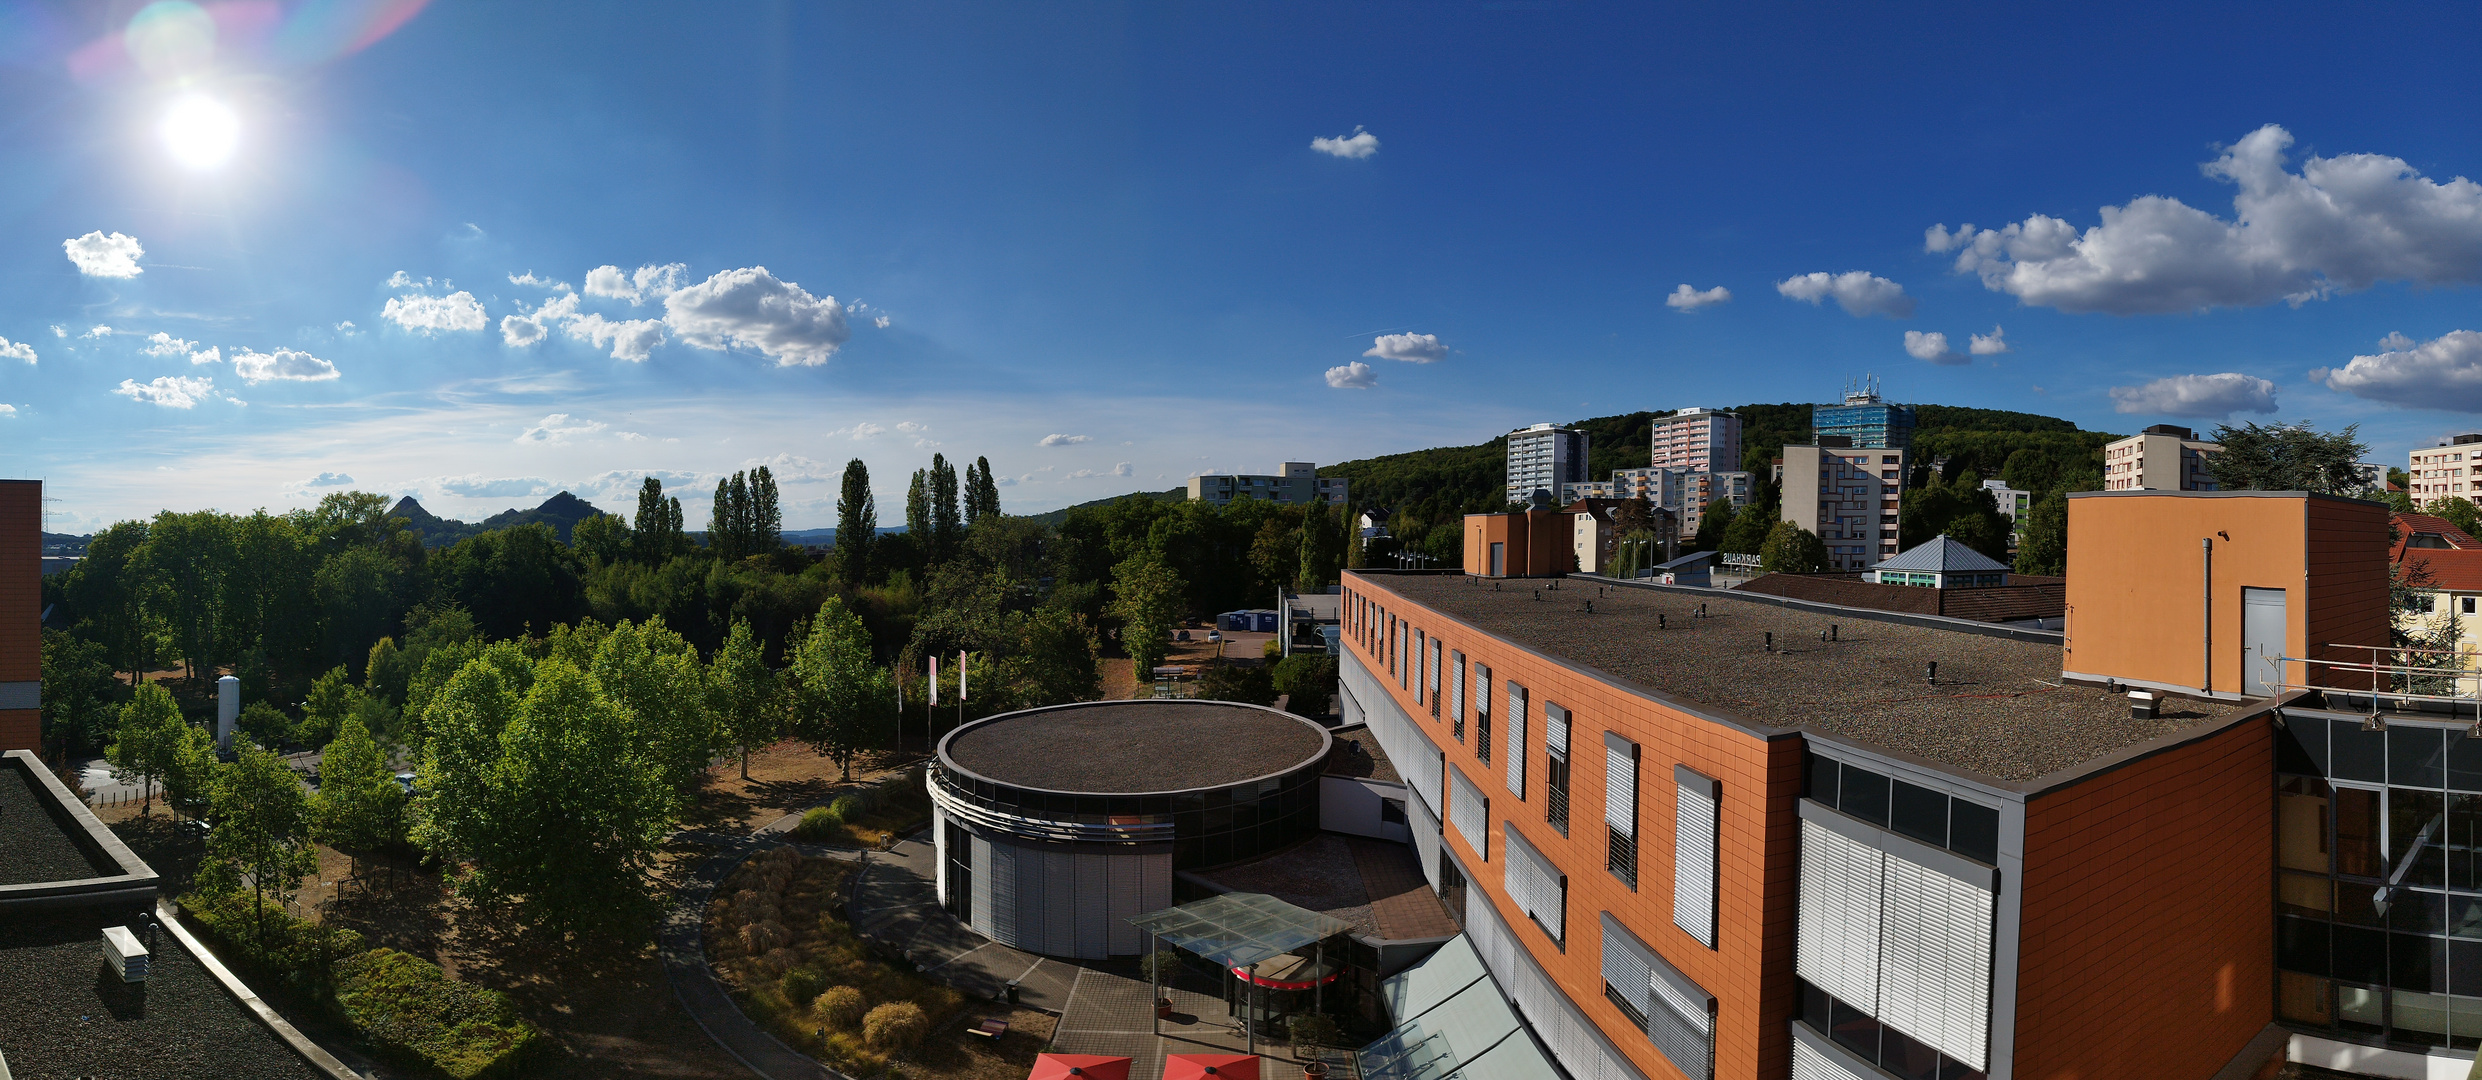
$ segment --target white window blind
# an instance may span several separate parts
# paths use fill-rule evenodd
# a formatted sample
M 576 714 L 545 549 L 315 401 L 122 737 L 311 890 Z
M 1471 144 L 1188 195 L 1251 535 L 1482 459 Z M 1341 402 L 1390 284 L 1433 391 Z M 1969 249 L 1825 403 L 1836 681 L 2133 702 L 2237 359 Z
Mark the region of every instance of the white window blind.
M 1605 739 L 1607 754 L 1604 819 L 1609 828 L 1622 835 L 1633 837 L 1636 823 L 1636 793 L 1638 766 L 1638 749 L 1636 744 L 1620 737 L 1615 733 L 1606 732 Z
M 1466 668 L 1466 659 L 1460 651 L 1451 654 L 1452 669 L 1450 713 L 1453 720 L 1457 722 L 1459 732 L 1464 711 Z
M 1508 711 L 1504 718 L 1505 782 L 1508 790 L 1521 801 L 1525 798 L 1528 696 L 1525 688 L 1512 682 L 1508 686 Z
M 1506 851 L 1504 885 L 1521 911 L 1535 919 L 1555 941 L 1564 939 L 1565 877 L 1512 826 L 1505 830 Z
M 1570 715 L 1567 709 L 1556 704 L 1547 702 L 1544 712 L 1545 720 L 1545 740 L 1546 750 L 1549 755 L 1565 760 L 1568 756 L 1570 736 Z
M 1491 693 L 1491 671 L 1487 666 L 1477 663 L 1474 667 L 1474 704 L 1477 715 L 1488 716 Z
M 1986 1068 L 1992 968 L 1994 898 L 1992 892 L 1894 855 L 1884 857 L 1884 891 L 1877 1017 L 1897 1029 L 1977 1069 Z
M 1651 982 L 1654 961 L 1654 952 L 1639 941 L 1606 912 L 1601 915 L 1603 980 L 1620 999 L 1641 1018 L 1647 1016 L 1651 1007 Z
M 1427 634 L 1417 629 L 1413 633 L 1415 660 L 1415 669 L 1414 694 L 1417 705 L 1422 704 L 1427 700 L 1424 695 L 1431 686 L 1428 667 L 1429 655 Z
M 1715 923 L 1718 851 L 1718 786 L 1715 781 L 1684 767 L 1675 767 L 1676 801 L 1673 921 L 1700 943 L 1712 949 L 1717 944 Z
M 1688 1077 L 1707 1080 L 1713 1076 L 1713 997 L 1692 982 L 1606 912 L 1601 915 L 1602 975 L 1611 995 L 1620 998 L 1643 1024 L 1650 1042 Z
M 1803 820 L 1796 932 L 1796 971 L 1802 978 L 1851 1005 L 1877 1016 L 1884 855 L 1813 821 Z
M 1844 1067 L 1806 1042 L 1797 1038 L 1794 1042 L 1793 1080 L 1865 1080 L 1865 1078 Z
M 1433 718 L 1437 717 L 1441 706 L 1440 697 L 1440 684 L 1442 679 L 1443 657 L 1443 642 L 1435 637 L 1430 640 L 1429 663 L 1427 676 L 1428 698 Z
M 1488 801 L 1479 788 L 1468 780 L 1461 769 L 1450 766 L 1451 788 L 1449 813 L 1451 825 L 1483 859 L 1488 860 Z

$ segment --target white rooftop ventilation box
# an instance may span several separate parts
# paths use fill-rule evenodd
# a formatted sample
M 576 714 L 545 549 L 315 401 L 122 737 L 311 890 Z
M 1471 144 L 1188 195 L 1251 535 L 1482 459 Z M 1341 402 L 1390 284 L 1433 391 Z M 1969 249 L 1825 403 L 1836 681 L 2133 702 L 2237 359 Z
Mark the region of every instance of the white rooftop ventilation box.
M 149 952 L 127 926 L 112 926 L 104 929 L 102 935 L 102 954 L 105 964 L 126 982 L 141 982 L 147 979 L 149 972 Z

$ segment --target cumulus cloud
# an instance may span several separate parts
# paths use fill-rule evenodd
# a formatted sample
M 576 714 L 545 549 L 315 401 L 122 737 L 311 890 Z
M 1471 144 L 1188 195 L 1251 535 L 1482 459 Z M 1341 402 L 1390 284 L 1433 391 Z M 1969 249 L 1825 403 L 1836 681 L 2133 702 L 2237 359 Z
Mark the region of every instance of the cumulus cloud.
M 879 424 L 868 422 L 859 422 L 849 429 L 841 429 L 829 432 L 830 436 L 849 433 L 851 438 L 856 441 L 867 440 L 885 432 L 887 428 Z
M 1969 352 L 1975 356 L 2003 355 L 2012 351 L 2004 339 L 2004 327 L 1996 325 L 1989 335 L 1970 335 Z
M 357 482 L 349 475 L 331 471 L 324 471 L 302 482 L 302 487 L 324 487 L 347 486 Z
M 16 406 L 10 404 L 0 403 L 0 419 L 15 419 L 18 413 Z
M 2146 196 L 2100 210 L 2100 223 L 2081 232 L 2066 220 L 2039 214 L 1999 229 L 1933 227 L 1924 234 L 1929 252 L 1957 251 L 1956 271 L 1977 274 L 1988 288 L 2033 304 L 2072 312 L 2159 313 L 2304 302 L 2393 280 L 2433 285 L 2482 283 L 2482 185 L 2461 176 L 2440 184 L 2399 158 L 2371 153 L 2308 158 L 2297 172 L 2287 169 L 2287 150 L 2295 139 L 2283 127 L 2271 123 L 2243 137 L 2202 168 L 2207 176 L 2235 185 L 2234 216 L 2228 220 L 2168 197 Z
M 678 290 L 687 267 L 680 263 L 658 265 L 650 264 L 641 266 L 633 274 L 608 263 L 590 270 L 586 276 L 584 292 L 590 296 L 624 299 L 634 305 L 653 300 L 662 300 Z
M 79 336 L 89 339 L 98 339 L 111 336 L 116 332 L 113 327 L 106 325 L 95 325 Z
M 895 426 L 898 431 L 910 434 L 918 434 L 928 430 L 928 425 L 913 421 L 901 421 Z
M 1729 301 L 1733 296 L 1727 288 L 1718 286 L 1703 291 L 1697 290 L 1687 283 L 1681 283 L 1665 300 L 1667 306 L 1683 312 L 1688 312 Z
M 1315 137 L 1310 144 L 1314 151 L 1345 159 L 1363 159 L 1373 155 L 1378 151 L 1380 143 L 1376 136 L 1366 131 L 1363 126 L 1358 125 L 1350 135 L 1339 137 Z
M 558 291 L 573 291 L 573 286 L 567 283 L 539 276 L 530 270 L 522 274 L 509 274 L 506 279 L 513 285 L 541 288 Z
M 599 349 L 609 345 L 611 358 L 639 362 L 646 360 L 654 346 L 664 341 L 664 323 L 655 319 L 614 321 L 597 314 L 569 317 L 564 328 L 572 338 L 590 343 Z
M 37 363 L 37 355 L 34 349 L 28 344 L 20 342 L 12 342 L 4 337 L 0 337 L 0 359 L 9 359 L 18 360 L 31 364 Z
M 875 328 L 882 329 L 887 329 L 891 324 L 891 318 L 883 315 L 874 317 L 872 321 Z
M 488 322 L 483 306 L 468 292 L 460 290 L 443 297 L 412 293 L 388 300 L 381 315 L 408 330 L 428 335 L 444 331 L 481 331 Z
M 641 433 L 629 431 L 615 431 L 614 436 L 622 440 L 630 442 L 645 441 L 647 437 Z
M 1039 445 L 1043 447 L 1057 447 L 1085 443 L 1093 441 L 1091 436 L 1079 434 L 1070 434 L 1052 433 L 1039 440 Z
M 575 436 L 589 435 L 602 431 L 606 427 L 605 423 L 576 418 L 565 412 L 546 415 L 539 424 L 523 431 L 514 441 L 559 443 Z
M 1133 463 L 1124 461 L 1116 464 L 1109 474 L 1117 477 L 1129 477 L 1134 476 Z
M 65 254 L 83 276 L 126 279 L 140 275 L 143 271 L 136 261 L 145 254 L 137 238 L 117 232 L 106 234 L 99 230 L 62 242 Z
M 505 344 L 514 347 L 527 347 L 544 340 L 548 335 L 548 330 L 538 318 L 522 315 L 507 315 L 500 320 L 500 327 Z
M 2192 374 L 2161 378 L 2137 387 L 2113 387 L 2108 390 L 2116 412 L 2126 414 L 2155 414 L 2194 418 L 2219 419 L 2235 412 L 2270 413 L 2276 411 L 2275 382 L 2242 374 L 2230 372 L 2204 375 Z
M 221 362 L 223 358 L 219 347 L 210 346 L 208 348 L 190 353 L 188 359 L 194 365 L 203 365 Z
M 231 359 L 235 374 L 251 384 L 273 381 L 325 381 L 339 378 L 339 372 L 330 362 L 301 351 L 280 348 L 265 354 L 238 348 Z
M 675 291 L 665 298 L 666 322 L 681 342 L 701 349 L 722 350 L 732 346 L 753 348 L 784 366 L 824 364 L 851 336 L 843 309 L 834 297 L 814 297 L 796 284 L 779 280 L 762 266 L 719 272 L 697 285 Z
M 1374 346 L 1364 352 L 1363 356 L 1425 364 L 1444 358 L 1451 351 L 1432 334 L 1398 333 L 1378 336 L 1374 340 Z
M 66 327 L 60 324 L 51 324 L 49 328 L 56 338 L 66 338 L 68 334 Z
M 197 342 L 173 337 L 167 333 L 159 331 L 153 334 L 147 339 L 151 343 L 143 351 L 146 355 L 162 357 L 166 356 L 187 355 Z
M 443 493 L 465 497 L 519 497 L 547 494 L 552 486 L 549 480 L 537 477 L 512 477 L 496 478 L 467 475 L 469 476 L 436 478 L 433 482 Z
M 166 376 L 157 378 L 144 385 L 127 378 L 113 392 L 133 400 L 168 408 L 191 409 L 200 401 L 208 399 L 213 393 L 212 379 L 205 377 L 194 378 Z
M 1877 314 L 1893 318 L 1909 318 L 1914 311 L 1915 300 L 1906 294 L 1900 284 L 1864 271 L 1856 270 L 1838 274 L 1815 272 L 1790 278 L 1777 284 L 1777 291 L 1785 297 L 1815 304 L 1832 297 L 1847 314 L 1860 317 Z
M 1326 383 L 1332 388 L 1345 389 L 1364 389 L 1375 388 L 1377 381 L 1376 370 L 1370 365 L 1357 360 L 1346 365 L 1328 368 L 1325 374 Z
M 1935 364 L 1948 365 L 1968 363 L 1969 359 L 1951 351 L 1947 336 L 1940 332 L 1906 331 L 1904 335 L 1904 349 L 1914 358 Z
M 387 288 L 398 289 L 429 287 L 432 283 L 432 278 L 414 279 L 406 272 L 398 269 L 384 283 Z
M 2482 412 L 2482 332 L 2458 330 L 2419 344 L 2397 332 L 2380 342 L 2384 351 L 2374 355 L 2356 355 L 2343 368 L 2311 370 L 2308 376 L 2331 389 L 2375 401 L 2407 407 Z

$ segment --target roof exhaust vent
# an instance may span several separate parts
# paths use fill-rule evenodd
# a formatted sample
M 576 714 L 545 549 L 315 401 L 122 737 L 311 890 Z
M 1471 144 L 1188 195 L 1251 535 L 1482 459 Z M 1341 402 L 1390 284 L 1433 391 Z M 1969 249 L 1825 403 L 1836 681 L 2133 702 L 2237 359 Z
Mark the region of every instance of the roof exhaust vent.
M 125 982 L 144 982 L 149 976 L 149 952 L 127 926 L 110 926 L 102 931 L 102 955 L 105 964 Z
M 1764 640 L 1763 644 L 1765 651 L 1772 653 L 1774 649 L 1771 631 L 1767 631 L 1762 633 Z
M 1926 676 L 1930 685 L 1937 685 L 1938 665 L 1936 661 L 1931 661 L 1926 663 Z

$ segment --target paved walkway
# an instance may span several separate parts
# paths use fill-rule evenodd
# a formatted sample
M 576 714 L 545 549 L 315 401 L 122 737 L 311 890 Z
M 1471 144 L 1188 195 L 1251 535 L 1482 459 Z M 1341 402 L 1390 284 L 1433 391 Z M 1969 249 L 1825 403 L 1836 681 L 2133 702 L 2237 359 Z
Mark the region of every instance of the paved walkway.
M 763 830 L 751 837 L 693 831 L 682 838 L 714 846 L 715 853 L 697 863 L 690 883 L 676 894 L 675 903 L 658 924 L 657 947 L 669 981 L 685 1011 L 725 1051 L 761 1077 L 771 1080 L 845 1080 L 843 1075 L 782 1043 L 747 1017 L 712 973 L 701 944 L 705 908 L 714 889 L 743 860 L 765 847 L 785 842 L 779 833 Z M 866 860 L 864 853 L 797 845 L 807 854 Z
M 974 933 L 939 905 L 931 877 L 936 854 L 930 844 L 911 839 L 899 842 L 892 851 L 873 853 L 862 870 L 862 879 L 847 912 L 858 933 L 899 947 L 928 974 L 973 996 L 988 999 L 1002 996 L 1009 981 L 1019 983 L 1019 1004 L 1058 1015 L 1067 1008 L 1073 983 L 1082 969 L 1073 963 L 1041 957 L 1002 945 Z
M 1164 994 L 1173 1002 L 1173 1017 L 1155 1022 L 1149 984 L 1087 968 L 1076 981 L 1071 1002 L 1055 1033 L 1054 1046 L 1060 1052 L 1131 1057 L 1130 1080 L 1161 1080 L 1167 1054 L 1248 1054 L 1250 1042 L 1220 997 L 1170 987 Z M 1270 1045 L 1262 1032 L 1257 1042 L 1262 1080 L 1291 1080 L 1305 1075 L 1301 1063 L 1292 1059 L 1290 1048 Z

